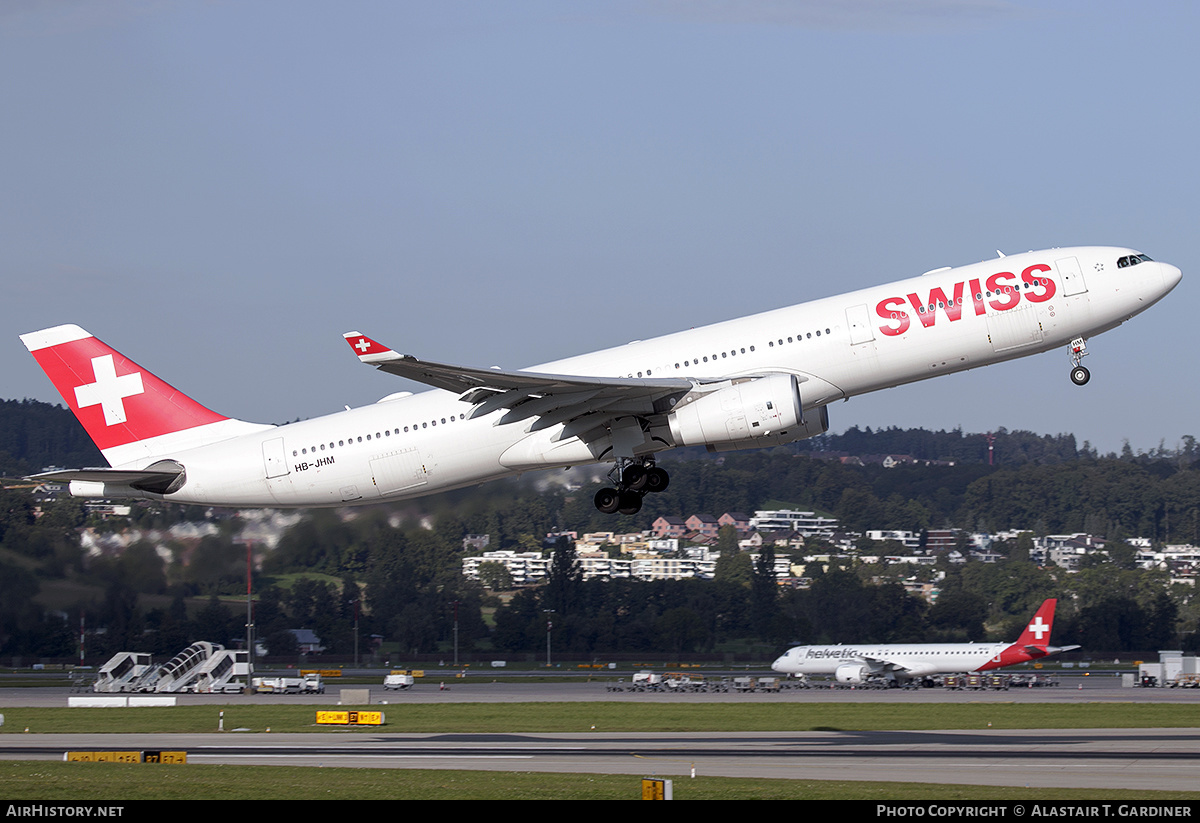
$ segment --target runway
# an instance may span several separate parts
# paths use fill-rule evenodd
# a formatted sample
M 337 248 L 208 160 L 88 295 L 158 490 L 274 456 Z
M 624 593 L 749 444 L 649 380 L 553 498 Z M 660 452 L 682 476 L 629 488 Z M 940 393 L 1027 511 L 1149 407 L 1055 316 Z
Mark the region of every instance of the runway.
M 1200 730 L 1122 730 L 826 732 L 448 735 L 209 734 L 179 735 L 0 735 L 0 759 L 61 759 L 64 750 L 185 749 L 189 763 L 283 765 L 321 767 L 419 768 L 651 775 L 684 778 L 693 775 L 830 780 L 859 780 L 1072 788 L 1196 791 L 1196 776 L 1200 761 Z
M 962 731 L 844 731 L 705 733 L 441 734 L 268 734 L 242 733 L 170 735 L 0 734 L 0 759 L 60 759 L 65 750 L 124 749 L 186 749 L 190 763 L 470 769 L 505 771 L 632 774 L 687 778 L 690 774 L 825 780 L 861 780 L 1061 788 L 1147 789 L 1195 792 L 1200 762 L 1200 729 L 966 730 Z M 609 692 L 603 682 L 538 684 L 460 680 L 443 690 L 435 680 L 399 694 L 372 687 L 373 706 L 418 702 L 551 702 L 555 701 L 780 703 L 795 709 L 807 702 L 951 702 L 996 703 L 1197 702 L 1200 691 L 1169 689 L 1121 689 L 1109 681 L 1079 678 L 1066 686 L 1003 692 L 891 691 L 814 689 L 765 694 L 693 694 Z M 179 696 L 185 704 L 294 703 L 336 705 L 339 689 L 323 695 Z M 0 706 L 66 705 L 67 689 L 0 689 Z

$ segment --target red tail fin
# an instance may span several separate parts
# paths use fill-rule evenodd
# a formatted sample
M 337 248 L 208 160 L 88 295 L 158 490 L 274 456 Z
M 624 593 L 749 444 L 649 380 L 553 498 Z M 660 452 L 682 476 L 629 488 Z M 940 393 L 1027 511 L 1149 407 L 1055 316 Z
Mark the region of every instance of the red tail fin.
M 1041 606 L 1016 642 L 1016 646 L 1048 646 L 1057 602 L 1057 599 L 1047 599 Z
M 64 325 L 22 335 L 23 341 L 92 439 L 113 465 L 123 461 L 114 461 L 111 449 L 229 419 L 204 407 L 156 377 L 76 325 Z

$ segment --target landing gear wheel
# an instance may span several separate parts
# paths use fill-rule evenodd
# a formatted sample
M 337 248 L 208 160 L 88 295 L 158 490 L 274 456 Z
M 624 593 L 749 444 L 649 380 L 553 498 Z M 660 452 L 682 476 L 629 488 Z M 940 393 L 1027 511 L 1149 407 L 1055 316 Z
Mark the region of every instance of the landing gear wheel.
M 631 515 L 636 514 L 642 509 L 643 495 L 635 491 L 624 491 L 619 494 L 619 506 L 617 511 L 624 515 Z
M 1085 367 L 1081 366 L 1077 366 L 1071 370 L 1070 376 L 1073 383 L 1080 386 L 1084 385 L 1090 381 L 1090 371 Z
M 642 508 L 644 496 L 648 493 L 663 491 L 669 483 L 669 474 L 664 470 L 656 467 L 650 459 L 640 462 L 632 458 L 619 458 L 615 467 L 609 473 L 608 478 L 612 486 L 600 489 L 594 497 L 594 504 L 599 511 L 606 514 L 619 513 L 627 515 L 637 514 Z
M 616 513 L 621 507 L 621 500 L 622 496 L 615 488 L 603 488 L 596 493 L 594 500 L 594 504 L 599 511 L 606 514 Z
M 663 469 L 656 467 L 651 467 L 647 472 L 647 477 L 643 489 L 646 493 L 656 493 L 664 491 L 669 486 L 669 474 Z
M 633 464 L 626 467 L 622 473 L 621 481 L 621 485 L 626 489 L 634 491 L 640 491 L 644 489 L 648 480 L 649 474 L 646 468 L 639 464 Z

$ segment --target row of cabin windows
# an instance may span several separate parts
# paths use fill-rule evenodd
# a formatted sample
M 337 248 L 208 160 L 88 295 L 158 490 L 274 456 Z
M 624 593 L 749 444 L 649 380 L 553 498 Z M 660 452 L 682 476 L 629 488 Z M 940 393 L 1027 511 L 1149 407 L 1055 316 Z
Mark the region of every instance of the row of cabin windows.
M 975 300 L 981 300 L 987 298 L 998 297 L 1002 294 L 1009 294 L 1022 288 L 1028 289 L 1036 286 L 1039 287 L 1047 285 L 1049 281 L 1036 278 L 1017 287 L 1005 285 L 994 291 L 988 291 L 975 294 Z M 966 304 L 965 299 L 954 300 L 952 299 L 947 302 L 930 303 L 927 307 L 923 305 L 917 308 L 919 313 L 931 312 L 937 309 L 952 308 L 957 305 L 961 306 Z
M 721 359 L 725 359 L 749 352 L 756 352 L 756 346 L 750 346 L 748 349 L 744 347 L 726 352 L 724 351 L 707 356 L 677 362 L 673 365 L 676 370 L 699 365 L 703 363 L 715 362 Z M 821 337 L 822 331 L 819 330 L 805 334 L 798 334 L 794 337 L 786 337 L 786 343 L 798 342 L 806 338 Z M 647 368 L 644 372 L 640 371 L 635 374 L 638 378 L 652 376 L 652 370 Z M 781 338 L 777 341 L 769 341 L 767 346 L 784 345 L 785 340 Z M 831 329 L 827 328 L 823 332 L 827 336 L 831 334 Z
M 711 354 L 711 360 L 715 362 L 716 360 L 748 353 L 745 347 L 742 348 L 718 353 Z M 702 362 L 706 363 L 710 361 L 710 356 L 705 356 L 701 358 L 695 358 L 691 360 L 686 360 L 682 362 L 682 367 L 695 366 Z M 675 362 L 675 369 L 681 369 L 681 364 Z M 753 352 L 756 350 L 754 346 L 750 346 L 748 351 Z M 650 371 L 647 369 L 646 375 L 650 376 Z
M 406 433 L 437 426 L 440 422 L 443 426 L 449 422 L 465 420 L 465 415 L 452 415 L 448 418 L 444 417 L 420 423 L 404 426 L 402 430 L 398 427 L 392 430 L 377 431 L 374 435 L 374 439 L 379 440 L 397 434 Z M 337 441 L 304 448 L 293 450 L 293 456 L 297 456 L 329 450 L 336 448 L 372 440 L 372 434 L 368 434 Z
M 822 330 L 817 330 L 814 332 L 809 332 L 805 334 L 798 334 L 795 338 L 795 342 L 800 342 L 806 339 L 812 339 L 814 336 L 818 338 L 822 336 Z M 781 338 L 776 341 L 769 341 L 769 346 L 773 348 L 776 344 L 781 346 L 785 344 L 785 340 Z M 831 335 L 831 329 L 827 328 L 823 330 L 826 336 Z M 785 339 L 787 343 L 793 343 L 793 337 L 790 336 Z

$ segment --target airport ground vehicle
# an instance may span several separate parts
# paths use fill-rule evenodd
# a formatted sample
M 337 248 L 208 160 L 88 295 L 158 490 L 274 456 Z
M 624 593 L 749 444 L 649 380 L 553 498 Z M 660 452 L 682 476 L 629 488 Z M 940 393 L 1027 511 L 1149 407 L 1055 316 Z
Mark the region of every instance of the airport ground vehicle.
M 196 641 L 160 666 L 152 665 L 150 654 L 137 652 L 119 652 L 101 667 L 91 690 L 100 693 L 142 692 L 169 693 L 191 692 L 202 693 L 234 693 L 242 691 L 246 687 L 249 674 L 249 653 L 241 650 L 229 650 L 220 645 L 204 641 Z
M 295 694 L 304 693 L 309 694 L 324 693 L 325 689 L 324 683 L 320 675 L 315 673 L 310 673 L 299 677 L 280 676 L 274 677 L 258 677 L 253 679 L 252 684 L 255 691 L 261 693 L 288 694 Z

